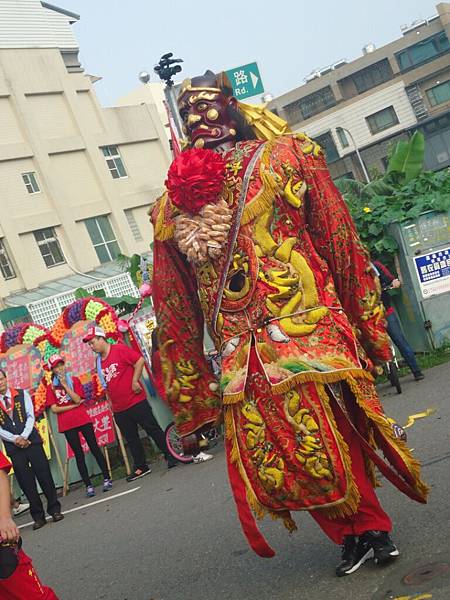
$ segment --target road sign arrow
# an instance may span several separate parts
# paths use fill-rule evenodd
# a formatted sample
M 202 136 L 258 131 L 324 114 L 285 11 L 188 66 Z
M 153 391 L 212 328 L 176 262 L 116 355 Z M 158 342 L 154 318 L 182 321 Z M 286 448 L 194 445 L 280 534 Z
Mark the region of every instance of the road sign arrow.
M 264 88 L 258 66 L 256 62 L 247 64 L 225 71 L 233 88 L 233 95 L 241 100 L 253 96 L 264 93 Z

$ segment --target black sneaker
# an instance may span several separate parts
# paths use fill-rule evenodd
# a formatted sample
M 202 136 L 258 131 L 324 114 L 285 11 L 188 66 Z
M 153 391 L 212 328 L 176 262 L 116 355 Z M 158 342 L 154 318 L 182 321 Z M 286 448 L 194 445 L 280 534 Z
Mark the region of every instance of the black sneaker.
M 424 374 L 420 371 L 418 371 L 413 373 L 415 381 L 419 381 L 424 379 L 425 378 Z
M 371 530 L 366 532 L 360 537 L 360 541 L 362 541 L 373 549 L 374 553 L 374 562 L 379 565 L 389 564 L 399 556 L 399 552 L 392 540 L 388 532 Z
M 132 473 L 128 476 L 127 475 L 126 479 L 127 482 L 131 482 L 144 476 L 151 473 L 151 469 L 147 466 L 145 468 L 141 469 L 137 469 Z
M 359 541 L 356 536 L 347 535 L 344 539 L 342 546 L 342 560 L 336 569 L 336 575 L 340 577 L 352 574 L 367 560 L 373 556 L 373 549 L 366 543 Z

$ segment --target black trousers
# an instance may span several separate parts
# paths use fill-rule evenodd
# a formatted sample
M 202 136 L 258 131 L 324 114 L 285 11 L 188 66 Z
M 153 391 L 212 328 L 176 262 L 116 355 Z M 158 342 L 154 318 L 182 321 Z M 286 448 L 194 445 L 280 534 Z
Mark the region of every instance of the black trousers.
M 42 502 L 37 489 L 36 480 L 37 479 L 47 500 L 47 512 L 51 515 L 61 512 L 61 505 L 58 500 L 55 486 L 47 458 L 44 451 L 42 444 L 33 444 L 25 448 L 19 448 L 12 453 L 10 457 L 18 483 L 30 503 L 30 514 L 35 521 L 41 520 L 45 518 L 45 513 Z
M 156 421 L 151 408 L 148 402 L 144 400 L 124 411 L 114 414 L 115 420 L 121 432 L 127 441 L 133 458 L 135 469 L 142 469 L 147 466 L 144 449 L 139 437 L 138 426 L 140 425 L 153 440 L 167 459 L 170 457 L 166 442 L 164 433 Z
M 70 429 L 64 432 L 67 441 L 74 453 L 78 470 L 83 481 L 86 486 L 91 485 L 91 482 L 85 460 L 85 456 L 82 447 L 79 434 L 81 432 L 90 450 L 102 472 L 104 479 L 109 478 L 109 474 L 106 461 L 100 448 L 97 443 L 95 435 L 94 428 L 92 423 L 88 423 L 88 424 Z

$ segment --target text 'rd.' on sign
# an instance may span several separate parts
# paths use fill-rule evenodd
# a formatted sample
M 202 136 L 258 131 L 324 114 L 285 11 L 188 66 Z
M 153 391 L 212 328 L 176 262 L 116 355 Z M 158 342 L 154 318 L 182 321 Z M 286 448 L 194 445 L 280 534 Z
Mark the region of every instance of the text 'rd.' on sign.
M 256 62 L 241 66 L 225 71 L 233 88 L 233 95 L 239 100 L 263 93 L 264 89 L 260 73 Z

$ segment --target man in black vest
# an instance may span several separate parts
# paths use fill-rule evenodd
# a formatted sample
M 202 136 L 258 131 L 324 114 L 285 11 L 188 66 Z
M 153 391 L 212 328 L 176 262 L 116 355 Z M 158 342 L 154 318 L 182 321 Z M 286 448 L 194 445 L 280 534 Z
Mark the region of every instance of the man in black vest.
M 34 520 L 33 530 L 39 529 L 46 524 L 45 514 L 42 502 L 37 489 L 36 477 L 47 499 L 47 512 L 51 515 L 54 522 L 62 520 L 61 508 L 47 458 L 44 451 L 42 440 L 35 426 L 34 408 L 30 395 L 26 390 L 16 390 L 8 387 L 6 373 L 0 369 L 0 437 L 11 460 L 17 480 L 30 504 L 30 513 Z

